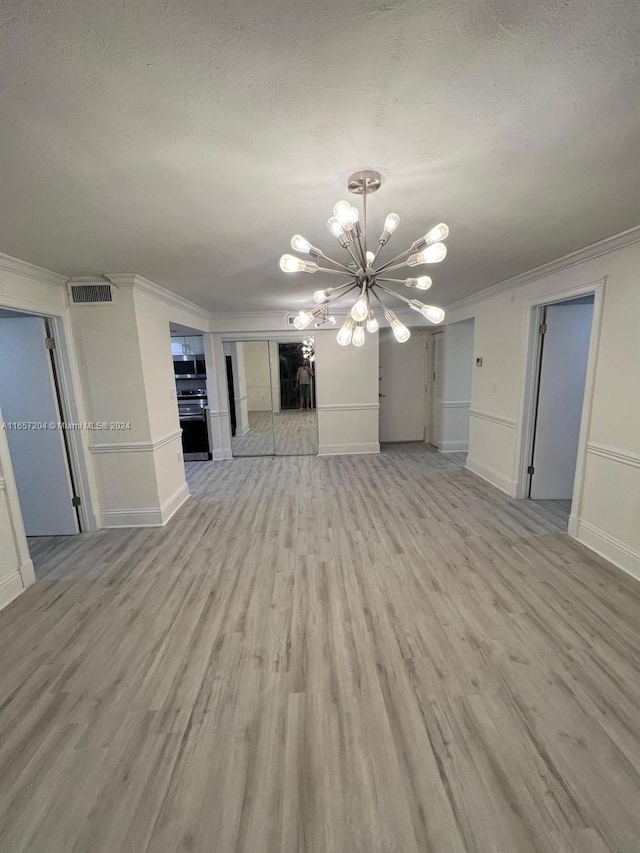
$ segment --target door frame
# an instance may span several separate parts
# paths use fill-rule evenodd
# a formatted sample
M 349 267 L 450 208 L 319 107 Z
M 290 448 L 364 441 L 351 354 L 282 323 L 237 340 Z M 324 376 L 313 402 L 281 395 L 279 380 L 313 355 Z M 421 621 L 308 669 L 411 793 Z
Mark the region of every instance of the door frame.
M 518 420 L 520 427 L 517 436 L 515 456 L 517 469 L 515 496 L 518 500 L 527 498 L 529 483 L 528 469 L 530 462 L 535 426 L 537 388 L 539 379 L 540 343 L 539 327 L 545 306 L 566 302 L 581 296 L 594 295 L 593 313 L 582 412 L 580 426 L 574 485 L 568 531 L 570 535 L 577 536 L 577 526 L 582 502 L 587 443 L 591 420 L 594 388 L 607 277 L 603 278 L 559 291 L 529 298 L 526 302 L 523 331 L 524 371 L 522 385 L 523 389 Z
M 438 413 L 436 407 L 435 383 L 437 380 L 433 378 L 434 365 L 435 361 L 435 350 L 438 340 L 442 340 L 442 348 L 440 368 L 443 371 L 444 361 L 444 334 L 446 326 L 434 331 L 430 331 L 429 335 L 428 348 L 427 367 L 425 377 L 427 384 L 427 390 L 426 394 L 427 400 L 425 435 L 428 435 L 428 439 L 425 437 L 425 442 L 430 444 L 441 452 L 439 447 L 433 442 L 435 430 L 431 427 L 435 425 L 437 416 L 442 420 L 442 412 Z
M 52 313 L 51 304 L 41 304 L 35 301 L 16 299 L 3 295 L 0 299 L 0 308 L 39 317 L 49 322 L 55 341 L 54 357 L 60 398 L 61 416 L 66 423 L 87 423 L 80 387 L 80 371 L 72 343 L 73 337 L 69 309 L 61 309 L 59 314 Z M 98 499 L 94 475 L 89 456 L 89 431 L 84 429 L 74 429 L 66 431 L 69 452 L 67 457 L 70 469 L 70 475 L 81 502 L 78 511 L 80 533 L 100 530 L 97 520 Z
M 427 329 L 426 337 L 424 371 L 424 408 L 423 417 L 424 421 L 423 440 L 425 444 L 431 443 L 431 423 L 430 419 L 431 395 L 431 385 L 430 378 L 432 370 L 433 344 L 433 332 Z

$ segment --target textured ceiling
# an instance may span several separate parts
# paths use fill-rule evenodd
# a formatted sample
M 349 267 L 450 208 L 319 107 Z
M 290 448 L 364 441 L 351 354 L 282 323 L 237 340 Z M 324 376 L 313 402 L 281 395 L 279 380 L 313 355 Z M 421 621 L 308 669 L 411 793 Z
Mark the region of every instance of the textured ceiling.
M 378 227 L 387 211 L 398 211 L 402 221 L 390 248 L 398 251 L 439 220 L 450 224 L 449 257 L 433 268 L 433 301 L 443 304 L 640 223 L 640 3 L 636 0 L 357 0 L 310 3 L 288 0 L 3 0 L 0 60 L 0 250 L 67 275 L 134 271 L 215 311 L 298 308 L 321 277 L 280 273 L 278 260 L 296 231 L 323 248 L 340 250 L 325 225 L 351 171 L 368 165 L 383 172 L 384 188 L 370 200 L 370 218 Z

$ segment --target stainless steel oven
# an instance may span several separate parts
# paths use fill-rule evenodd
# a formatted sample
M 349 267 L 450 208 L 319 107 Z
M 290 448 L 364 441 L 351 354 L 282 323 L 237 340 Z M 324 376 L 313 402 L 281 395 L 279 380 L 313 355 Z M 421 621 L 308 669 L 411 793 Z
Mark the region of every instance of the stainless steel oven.
M 206 390 L 202 389 L 178 390 L 178 404 L 180 424 L 182 431 L 182 438 L 183 454 L 185 461 L 203 461 L 211 459 L 207 418 L 207 401 Z

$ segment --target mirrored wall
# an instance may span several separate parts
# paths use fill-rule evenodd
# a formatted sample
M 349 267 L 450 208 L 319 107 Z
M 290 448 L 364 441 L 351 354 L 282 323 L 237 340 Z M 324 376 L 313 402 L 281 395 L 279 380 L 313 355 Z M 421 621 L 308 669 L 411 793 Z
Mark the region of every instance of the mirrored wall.
M 317 453 L 318 441 L 316 409 L 315 353 L 313 336 L 295 341 L 261 340 L 225 342 L 224 347 L 226 364 L 233 456 L 298 455 L 313 455 Z

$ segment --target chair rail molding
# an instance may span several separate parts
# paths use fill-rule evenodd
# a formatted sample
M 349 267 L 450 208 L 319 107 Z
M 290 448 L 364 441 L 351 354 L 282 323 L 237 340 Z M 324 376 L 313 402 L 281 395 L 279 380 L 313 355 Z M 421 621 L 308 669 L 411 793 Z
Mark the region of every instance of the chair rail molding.
M 367 410 L 379 410 L 379 403 L 349 403 L 347 404 L 320 404 L 316 407 L 318 411 L 344 411 Z
M 106 442 L 89 445 L 89 449 L 92 454 L 102 454 L 132 452 L 154 452 L 166 445 L 181 438 L 182 433 L 182 429 L 178 429 L 161 437 L 155 441 L 147 442 Z
M 595 442 L 587 442 L 586 449 L 588 455 L 594 455 L 609 459 L 636 468 L 640 468 L 640 454 L 625 451 Z
M 515 429 L 518 423 L 513 419 L 511 419 L 489 413 L 469 408 L 469 416 L 475 418 L 493 422 L 511 429 Z

